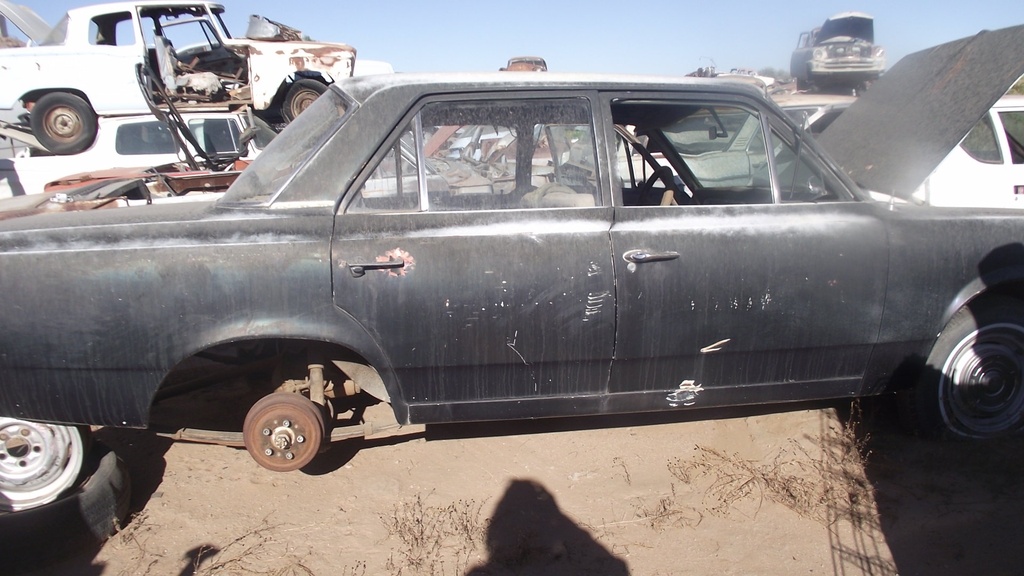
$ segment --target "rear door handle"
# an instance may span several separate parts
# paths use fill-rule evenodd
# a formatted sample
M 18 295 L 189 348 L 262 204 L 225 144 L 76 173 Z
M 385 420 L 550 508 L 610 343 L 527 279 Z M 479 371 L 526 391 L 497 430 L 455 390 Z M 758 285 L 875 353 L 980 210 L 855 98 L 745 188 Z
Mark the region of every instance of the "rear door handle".
M 679 258 L 680 254 L 674 251 L 656 252 L 651 252 L 640 249 L 626 251 L 623 255 L 624 260 L 631 263 L 643 263 L 672 260 Z
M 402 268 L 405 266 L 405 261 L 401 259 L 390 258 L 388 261 L 383 262 L 361 263 L 348 263 L 347 265 L 353 277 L 358 278 L 364 276 L 367 270 L 386 270 Z

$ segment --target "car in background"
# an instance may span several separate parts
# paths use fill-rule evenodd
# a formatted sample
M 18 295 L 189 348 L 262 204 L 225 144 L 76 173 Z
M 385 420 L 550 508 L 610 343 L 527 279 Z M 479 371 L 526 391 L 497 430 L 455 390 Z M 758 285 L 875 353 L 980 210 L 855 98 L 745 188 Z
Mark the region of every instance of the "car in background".
M 548 71 L 547 63 L 544 58 L 533 56 L 516 56 L 509 59 L 505 67 L 500 68 L 499 71 L 529 71 L 544 72 Z
M 184 150 L 169 125 L 152 115 L 99 117 L 97 137 L 89 149 L 74 155 L 54 155 L 38 148 L 25 148 L 14 158 L 0 158 L 0 198 L 42 193 L 46 184 L 72 174 L 118 168 L 149 167 L 186 162 L 185 149 L 193 156 L 198 153 L 189 142 L 184 142 Z M 204 153 L 215 158 L 252 160 L 273 137 L 273 133 L 256 118 L 242 113 L 190 113 L 181 118 Z M 251 129 L 254 137 L 244 137 Z
M 936 206 L 991 207 L 1024 209 L 1024 95 L 1009 95 L 1001 98 L 912 194 L 914 200 Z
M 344 44 L 303 41 L 301 31 L 258 16 L 251 16 L 245 37 L 230 35 L 223 21 L 224 6 L 213 2 L 183 0 L 124 2 L 84 6 L 72 9 L 52 28 L 28 7 L 0 0 L 0 13 L 32 40 L 30 46 L 0 50 L 0 110 L 15 110 L 21 105 L 30 112 L 31 130 L 44 148 L 55 154 L 75 154 L 87 148 L 96 137 L 96 116 L 150 114 L 152 103 L 175 106 L 182 112 L 199 109 L 227 111 L 245 107 L 291 121 L 332 82 L 352 75 L 356 49 Z
M 790 73 L 796 80 L 798 89 L 803 90 L 813 87 L 831 90 L 861 90 L 881 75 L 885 68 L 885 53 L 883 47 L 874 44 L 874 21 L 870 15 L 859 12 L 843 12 L 826 19 L 822 26 L 800 34 L 797 47 L 791 55 Z

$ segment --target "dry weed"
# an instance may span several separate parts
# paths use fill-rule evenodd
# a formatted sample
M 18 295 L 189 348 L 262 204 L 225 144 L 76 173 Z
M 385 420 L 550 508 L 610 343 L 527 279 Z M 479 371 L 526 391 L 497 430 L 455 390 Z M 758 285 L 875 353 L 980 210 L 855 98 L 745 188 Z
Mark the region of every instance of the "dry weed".
M 150 539 L 159 527 L 152 525 L 147 514 L 143 511 L 136 515 L 128 525 L 117 535 L 116 547 L 130 549 L 132 561 L 131 565 L 120 571 L 121 575 L 143 576 L 168 573 L 168 563 L 178 565 L 174 572 L 191 576 L 232 576 L 236 575 L 257 576 L 313 576 L 313 572 L 291 551 L 282 552 L 274 541 L 272 533 L 279 527 L 267 525 L 266 520 L 258 527 L 238 536 L 222 547 L 210 544 L 205 544 L 192 548 L 179 557 L 168 558 L 159 545 L 154 549 L 150 544 Z M 349 572 L 347 566 L 341 574 L 353 576 L 365 576 L 365 564 L 358 565 Z M 181 567 L 182 559 L 186 564 Z
M 405 574 L 434 576 L 444 574 L 446 569 L 446 559 L 453 558 L 453 573 L 460 574 L 467 568 L 473 554 L 484 541 L 487 525 L 481 518 L 482 505 L 472 500 L 460 500 L 445 506 L 428 506 L 420 494 L 412 502 L 396 504 L 390 514 L 379 518 L 391 537 L 397 537 L 403 545 L 388 558 L 385 568 L 397 576 Z
M 690 506 L 681 505 L 674 483 L 671 487 L 671 494 L 662 497 L 653 507 L 643 506 L 638 510 L 638 515 L 648 521 L 651 528 L 660 531 L 672 528 L 696 527 L 703 519 L 701 512 Z
M 841 425 L 831 419 L 819 437 L 811 439 L 821 453 L 813 454 L 806 445 L 793 439 L 765 461 L 753 461 L 709 447 L 695 446 L 695 455 L 686 459 L 674 459 L 668 463 L 669 471 L 681 482 L 691 485 L 704 481 L 709 483 L 705 490 L 705 505 L 709 513 L 722 516 L 735 512 L 744 512 L 755 517 L 765 500 L 782 504 L 798 514 L 827 526 L 843 518 L 858 526 L 875 515 L 872 491 L 864 473 L 867 438 L 859 439 L 855 433 L 854 424 Z

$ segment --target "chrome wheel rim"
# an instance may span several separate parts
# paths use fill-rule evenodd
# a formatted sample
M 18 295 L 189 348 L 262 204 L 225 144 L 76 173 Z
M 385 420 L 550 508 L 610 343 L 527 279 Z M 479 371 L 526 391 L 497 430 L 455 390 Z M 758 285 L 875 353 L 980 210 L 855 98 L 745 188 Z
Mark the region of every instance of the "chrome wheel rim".
M 991 437 L 1008 434 L 1020 428 L 1024 406 L 1024 328 L 1015 324 L 992 324 L 969 334 L 958 343 L 943 365 L 939 389 L 940 403 L 946 425 L 964 436 Z
M 0 511 L 16 511 L 36 507 L 55 500 L 75 482 L 82 467 L 84 456 L 83 441 L 80 431 L 72 427 L 24 421 L 0 417 Z

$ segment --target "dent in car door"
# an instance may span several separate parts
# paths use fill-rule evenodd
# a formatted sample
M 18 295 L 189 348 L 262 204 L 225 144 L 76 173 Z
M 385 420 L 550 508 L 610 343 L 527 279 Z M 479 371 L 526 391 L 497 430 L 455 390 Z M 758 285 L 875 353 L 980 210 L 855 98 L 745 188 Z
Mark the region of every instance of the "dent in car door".
M 611 209 L 600 207 L 589 105 L 579 100 L 428 104 L 389 149 L 336 220 L 332 257 L 336 305 L 357 319 L 377 339 L 398 378 L 413 421 L 502 418 L 547 415 L 552 403 L 521 400 L 596 394 L 605 392 L 614 338 L 613 279 L 608 240 Z

